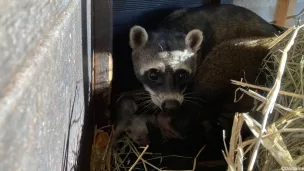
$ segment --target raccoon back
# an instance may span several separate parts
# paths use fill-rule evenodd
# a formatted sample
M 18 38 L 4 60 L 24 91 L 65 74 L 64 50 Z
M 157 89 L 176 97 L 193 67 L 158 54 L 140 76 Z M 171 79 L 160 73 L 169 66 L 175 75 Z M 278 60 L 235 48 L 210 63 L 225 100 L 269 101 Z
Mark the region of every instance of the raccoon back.
M 220 5 L 212 5 L 194 8 L 184 9 L 175 11 L 161 22 L 159 26 L 159 30 L 168 30 L 180 32 L 187 33 L 193 29 L 199 29 L 203 32 L 204 38 L 201 49 L 203 50 L 202 55 L 207 54 L 211 49 L 214 45 L 218 44 L 223 41 L 239 38 L 252 37 L 266 37 L 273 36 L 279 34 L 279 32 L 274 26 L 270 24 L 255 13 L 243 7 L 227 4 Z
M 269 46 L 275 38 L 271 37 L 272 38 L 251 38 L 237 39 L 224 42 L 213 48 L 213 50 L 207 55 L 205 59 L 198 68 L 197 73 L 194 80 L 194 91 L 198 92 L 203 99 L 210 102 L 223 103 L 227 101 L 233 103 L 234 96 L 235 90 L 237 87 L 230 83 L 232 79 L 236 80 L 240 80 L 241 78 L 245 81 L 251 84 L 256 84 L 256 80 L 260 84 L 265 84 L 265 78 L 262 74 L 257 80 L 257 76 L 259 75 L 262 62 L 269 52 L 270 51 Z

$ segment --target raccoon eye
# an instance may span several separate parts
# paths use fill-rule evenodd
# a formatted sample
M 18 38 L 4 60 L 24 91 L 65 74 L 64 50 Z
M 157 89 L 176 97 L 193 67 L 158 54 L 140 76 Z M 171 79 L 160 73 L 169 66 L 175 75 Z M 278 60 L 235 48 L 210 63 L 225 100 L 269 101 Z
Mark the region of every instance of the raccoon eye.
M 179 81 L 184 81 L 188 79 L 189 75 L 189 74 L 186 70 L 182 69 L 181 69 L 177 71 L 176 72 L 177 76 Z
M 159 76 L 159 70 L 155 69 L 151 69 L 150 71 L 149 69 L 148 76 L 149 80 L 153 81 L 154 82 L 158 80 Z

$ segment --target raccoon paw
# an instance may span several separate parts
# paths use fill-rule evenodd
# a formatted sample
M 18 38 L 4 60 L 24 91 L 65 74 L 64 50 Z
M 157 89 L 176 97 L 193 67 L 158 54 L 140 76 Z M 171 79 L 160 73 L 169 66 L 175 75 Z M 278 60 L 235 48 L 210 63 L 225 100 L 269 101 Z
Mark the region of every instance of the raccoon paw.
M 183 139 L 183 138 L 180 134 L 179 132 L 178 132 L 172 127 L 171 122 L 171 117 L 167 115 L 163 114 L 158 114 L 156 118 L 157 120 L 158 125 L 162 133 L 162 134 L 165 138 L 174 139 Z
M 183 139 L 183 137 L 179 134 L 181 133 L 178 133 L 175 129 L 170 126 L 171 127 L 161 128 L 160 127 L 163 136 L 165 137 L 163 138 L 176 139 Z

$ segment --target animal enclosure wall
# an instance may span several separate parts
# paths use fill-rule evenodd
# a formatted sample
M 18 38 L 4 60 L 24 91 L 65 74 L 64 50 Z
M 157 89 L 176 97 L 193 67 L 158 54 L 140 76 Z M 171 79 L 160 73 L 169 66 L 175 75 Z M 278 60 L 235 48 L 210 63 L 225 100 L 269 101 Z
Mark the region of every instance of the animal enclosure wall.
M 0 110 L 0 166 L 1 170 L 72 170 L 76 165 L 80 147 L 80 141 L 84 127 L 89 96 L 91 77 L 91 19 L 91 0 L 51 0 L 5 0 L 0 2 Z
M 259 15 L 264 19 L 269 22 L 275 22 L 277 13 L 277 10 L 280 0 L 256 0 L 252 1 L 248 0 L 233 0 L 233 4 L 245 7 L 253 11 Z M 287 17 L 290 17 L 299 14 L 302 9 L 303 9 L 304 5 L 304 0 L 288 0 L 289 4 L 287 12 Z M 288 18 L 285 25 L 287 27 L 294 26 L 295 22 L 293 18 Z
M 93 0 L 40 0 L 0 0 L 0 130 L 0 170 L 67 170 L 88 168 L 90 156 L 90 147 L 86 148 L 82 147 L 81 139 L 91 146 L 92 116 L 88 114 L 91 91 L 96 91 L 101 92 L 103 101 L 107 101 L 103 93 L 109 96 L 109 89 L 112 79 L 112 25 L 114 29 L 114 37 L 124 38 L 120 42 L 113 40 L 116 46 L 114 59 L 116 72 L 114 74 L 114 91 L 126 91 L 134 86 L 129 83 L 135 80 L 129 80 L 127 74 L 132 73 L 132 68 L 125 69 L 125 61 L 128 57 L 124 48 L 128 48 L 128 29 L 134 24 L 140 23 L 154 25 L 147 17 L 157 14 L 157 10 L 168 8 L 192 7 L 201 5 L 203 1 L 199 0 L 168 0 L 164 1 L 158 0 L 154 1 L 142 0 Z M 95 113 L 96 122 L 107 122 L 104 116 L 108 103 L 98 103 L 103 109 Z M 91 23 L 91 13 L 94 9 L 94 23 Z M 93 72 L 93 60 L 92 47 L 94 47 L 94 73 Z M 231 0 L 222 0 L 222 3 L 231 3 Z M 234 0 L 234 4 L 246 2 Z M 95 89 L 91 90 L 91 84 L 93 84 Z M 250 6 L 239 4 L 250 9 Z M 112 20 L 112 10 L 115 16 Z M 92 38 L 92 28 L 95 32 Z M 90 43 L 94 37 L 94 44 Z M 83 157 L 78 161 L 79 155 Z

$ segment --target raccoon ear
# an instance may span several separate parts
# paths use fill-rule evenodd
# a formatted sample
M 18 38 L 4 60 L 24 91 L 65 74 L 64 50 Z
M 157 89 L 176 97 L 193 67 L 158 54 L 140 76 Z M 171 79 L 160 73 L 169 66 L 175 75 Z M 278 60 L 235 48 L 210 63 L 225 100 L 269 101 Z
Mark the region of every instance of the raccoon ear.
M 145 45 L 148 40 L 148 35 L 146 31 L 143 27 L 139 26 L 133 26 L 130 31 L 129 37 L 130 39 L 130 45 L 132 49 L 139 47 L 141 47 Z
M 185 43 L 188 49 L 189 47 L 192 51 L 197 52 L 200 48 L 201 44 L 203 40 L 203 35 L 201 31 L 197 29 L 193 29 L 195 30 L 191 30 L 187 35 L 185 39 Z

